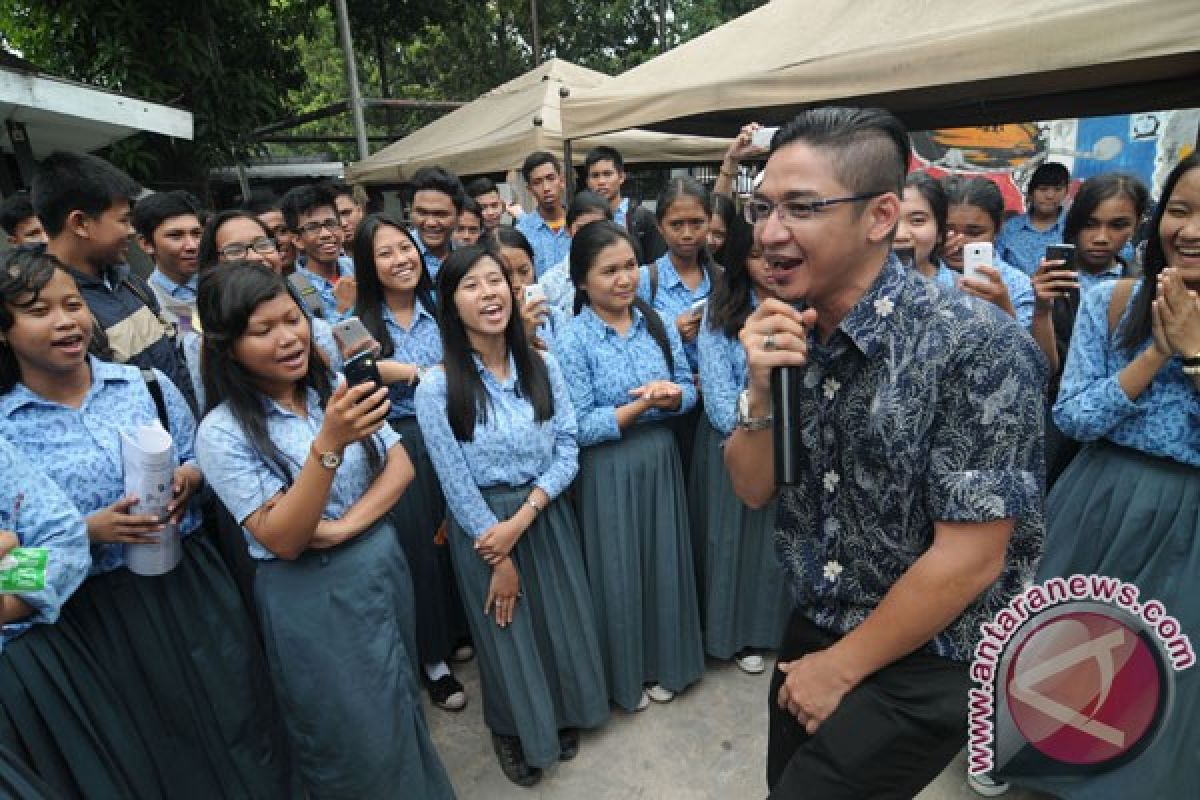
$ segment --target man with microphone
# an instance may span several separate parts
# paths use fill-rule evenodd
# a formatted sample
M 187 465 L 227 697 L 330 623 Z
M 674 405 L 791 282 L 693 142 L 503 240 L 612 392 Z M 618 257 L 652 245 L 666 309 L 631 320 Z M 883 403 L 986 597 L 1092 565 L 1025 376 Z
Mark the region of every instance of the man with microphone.
M 724 456 L 739 498 L 756 508 L 778 495 L 777 548 L 796 597 L 771 688 L 767 775 L 773 798 L 912 798 L 947 765 L 966 742 L 968 668 L 982 623 L 1003 606 L 1032 574 L 1042 541 L 1042 362 L 1034 342 L 1011 320 L 945 291 L 900 264 L 890 251 L 909 154 L 908 135 L 897 119 L 880 109 L 820 108 L 804 111 L 775 135 L 762 184 L 746 206 L 781 300 L 766 299 L 748 319 L 741 334 L 750 374 Z

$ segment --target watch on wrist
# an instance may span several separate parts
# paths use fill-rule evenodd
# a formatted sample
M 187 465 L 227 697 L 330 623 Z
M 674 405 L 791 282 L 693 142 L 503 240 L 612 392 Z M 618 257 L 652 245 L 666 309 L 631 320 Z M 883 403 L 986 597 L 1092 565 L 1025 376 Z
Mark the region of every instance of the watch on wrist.
M 751 417 L 749 411 L 749 390 L 743 390 L 738 397 L 736 408 L 736 426 L 749 431 L 760 431 L 771 427 L 773 423 L 773 413 L 760 417 Z
M 312 451 L 315 456 L 322 467 L 331 470 L 335 470 L 340 467 L 342 460 L 342 455 L 335 451 L 321 452 L 317 450 L 314 442 L 312 446 Z

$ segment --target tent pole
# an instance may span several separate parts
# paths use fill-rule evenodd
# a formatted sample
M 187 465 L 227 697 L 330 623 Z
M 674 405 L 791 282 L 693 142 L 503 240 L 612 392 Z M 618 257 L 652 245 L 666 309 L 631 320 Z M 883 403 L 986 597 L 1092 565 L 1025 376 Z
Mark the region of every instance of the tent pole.
M 575 174 L 573 162 L 572 143 L 572 139 L 566 138 L 563 141 L 564 165 L 566 184 L 566 203 L 569 204 L 573 198 L 574 192 Z
M 350 95 L 350 110 L 360 159 L 365 160 L 370 154 L 363 111 L 364 104 L 359 87 L 348 14 L 346 0 L 335 0 L 335 4 L 341 43 L 345 63 L 346 77 Z

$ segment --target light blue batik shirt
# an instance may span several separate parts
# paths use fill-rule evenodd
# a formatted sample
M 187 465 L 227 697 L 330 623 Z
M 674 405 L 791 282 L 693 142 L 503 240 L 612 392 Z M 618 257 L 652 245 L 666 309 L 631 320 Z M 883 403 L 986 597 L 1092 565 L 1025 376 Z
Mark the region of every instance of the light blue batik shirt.
M 198 276 L 194 275 L 185 283 L 181 284 L 174 282 L 158 269 L 156 267 L 147 279 L 147 283 L 158 292 L 180 303 L 189 305 L 194 308 L 197 300 L 198 292 Z
M 697 339 L 700 385 L 704 401 L 704 409 L 713 427 L 725 437 L 731 434 L 736 424 L 736 407 L 738 396 L 748 385 L 747 361 L 745 351 L 738 337 L 728 337 L 722 328 L 710 328 L 707 307 Z M 758 304 L 757 296 L 751 292 L 751 308 L 756 308 Z
M 91 562 L 85 522 L 70 500 L 57 485 L 36 468 L 16 446 L 0 437 L 0 530 L 15 532 L 21 547 L 40 547 L 49 549 L 44 590 L 17 594 L 32 610 L 32 615 L 0 627 L 0 652 L 4 644 L 36 624 L 53 624 L 58 618 L 62 606 L 87 576 Z
M 532 483 L 553 499 L 568 487 L 578 470 L 578 446 L 576 442 L 576 418 L 565 381 L 555 357 L 544 354 L 554 405 L 553 418 L 537 423 L 532 404 L 520 394 L 515 363 L 510 353 L 508 367 L 509 377 L 502 381 L 484 367 L 477 355 L 473 359 L 486 391 L 487 408 L 478 412 L 471 441 L 460 441 L 455 437 L 447 413 L 446 377 L 443 369 L 432 370 L 416 389 L 417 418 L 451 513 L 471 538 L 478 538 L 499 521 L 484 499 L 479 489 L 497 486 L 519 487 Z
M 678 316 L 692 309 L 697 302 L 707 299 L 711 291 L 711 282 L 707 272 L 702 270 L 702 279 L 695 290 L 691 289 L 682 281 L 667 252 L 657 260 L 658 285 L 653 297 L 649 269 L 645 266 L 641 267 L 637 293 L 657 310 L 668 326 L 676 330 L 675 323 Z M 696 339 L 682 343 L 688 363 L 694 374 L 698 368 L 698 356 Z
M 317 293 L 321 301 L 325 319 L 332 322 L 339 320 L 345 315 L 337 310 L 337 299 L 334 293 L 334 284 L 315 272 L 308 269 L 306 265 L 307 259 L 302 256 L 297 256 L 295 270 L 309 281 Z M 354 264 L 352 259 L 346 256 L 339 256 L 337 260 L 339 276 L 354 278 Z
M 414 304 L 414 312 L 410 326 L 407 330 L 397 322 L 390 309 L 384 304 L 382 314 L 386 329 L 393 343 L 394 351 L 389 360 L 407 364 L 415 364 L 420 367 L 430 367 L 442 362 L 442 345 L 440 331 L 434 316 L 418 299 Z M 389 420 L 415 417 L 414 387 L 401 383 L 389 385 L 389 392 L 392 405 L 389 415 Z
M 1007 290 L 1018 323 L 1026 330 L 1031 330 L 1032 326 L 1036 296 L 1029 276 L 997 257 L 993 261 L 993 265 L 1000 274 L 1000 278 Z M 944 262 L 939 265 L 938 271 L 934 278 L 935 282 L 944 287 L 959 290 L 958 281 L 962 278 L 962 274 L 950 268 Z
M 557 232 L 551 229 L 539 212 L 535 210 L 522 216 L 515 227 L 524 234 L 534 249 L 535 257 L 534 262 L 535 272 L 539 280 L 543 274 L 556 264 L 569 257 L 571 241 L 570 233 L 565 223 Z
M 558 336 L 554 352 L 561 363 L 578 420 L 580 446 L 588 446 L 621 438 L 615 409 L 635 400 L 629 391 L 655 380 L 669 380 L 679 385 L 683 390 L 681 407 L 672 413 L 653 408 L 638 417 L 638 423 L 660 420 L 690 411 L 696 405 L 697 393 L 679 335 L 672 324 L 663 321 L 673 359 L 673 370 L 669 370 L 663 352 L 652 336 L 640 311 L 632 308 L 633 322 L 624 336 L 600 319 L 589 306 L 585 306 Z
M 570 276 L 570 261 L 567 257 L 549 269 L 539 278 L 538 283 L 542 287 L 548 303 L 570 316 L 574 316 L 574 307 L 575 287 Z
M 324 413 L 315 390 L 309 389 L 307 395 L 307 415 L 301 418 L 269 398 L 263 397 L 268 438 L 281 453 L 291 472 L 287 481 L 250 441 L 225 402 L 215 408 L 201 422 L 196 438 L 197 457 L 209 483 L 225 507 L 240 524 L 277 494 L 289 487 L 309 457 L 313 442 L 322 425 Z M 323 515 L 327 519 L 340 519 L 364 494 L 374 478 L 370 470 L 367 451 L 360 441 L 346 447 L 330 488 Z M 384 461 L 388 450 L 400 442 L 401 437 L 385 424 L 373 438 Z M 277 558 L 242 527 L 251 557 L 259 561 Z
M 1027 213 L 1014 216 L 1005 222 L 996 238 L 995 247 L 995 254 L 1028 276 L 1036 272 L 1048 246 L 1058 244 L 1063 241 L 1066 213 L 1064 209 L 1052 226 L 1043 231 L 1033 226 Z
M 1054 413 L 1055 422 L 1067 436 L 1080 441 L 1108 440 L 1150 455 L 1163 457 L 1200 468 L 1200 394 L 1190 377 L 1183 373 L 1181 359 L 1175 355 L 1154 377 L 1149 387 L 1134 400 L 1130 400 L 1119 384 L 1119 373 L 1134 359 L 1109 336 L 1108 311 L 1116 281 L 1100 284 L 1084 295 L 1077 315 Z M 1142 284 L 1140 279 L 1130 297 L 1131 305 Z M 1148 338 L 1137 353 L 1152 345 Z M 1122 326 L 1128 314 L 1127 308 L 1122 317 Z
M 63 489 L 84 517 L 108 507 L 125 496 L 120 434 L 159 420 L 156 406 L 139 368 L 102 361 L 89 356 L 92 384 L 78 410 L 44 399 L 20 383 L 0 398 L 0 435 L 22 450 L 30 461 Z M 155 370 L 164 398 L 178 464 L 195 464 L 194 454 L 195 420 L 182 394 L 162 373 Z M 125 565 L 124 544 L 96 544 L 92 546 L 92 574 L 111 571 Z M 183 536 L 194 532 L 202 522 L 198 503 L 194 497 L 178 528 Z

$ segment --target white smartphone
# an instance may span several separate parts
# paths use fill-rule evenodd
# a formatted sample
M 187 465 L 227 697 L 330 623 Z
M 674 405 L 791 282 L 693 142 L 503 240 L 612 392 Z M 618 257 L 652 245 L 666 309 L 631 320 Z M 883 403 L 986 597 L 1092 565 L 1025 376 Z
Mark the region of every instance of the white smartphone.
M 752 137 L 752 145 L 756 148 L 766 150 L 770 148 L 771 142 L 775 134 L 780 129 L 777 127 L 760 127 L 753 132 Z
M 539 284 L 535 283 L 529 285 L 524 288 L 524 301 L 526 305 L 536 302 L 545 298 L 544 290 Z
M 344 358 L 347 358 L 367 348 L 374 343 L 374 339 L 366 329 L 358 318 L 351 316 L 335 324 L 332 329 L 333 335 Z
M 993 263 L 993 245 L 989 242 L 980 242 L 963 245 L 963 273 L 965 277 L 987 280 L 979 271 L 979 267 L 984 266 L 992 267 Z

